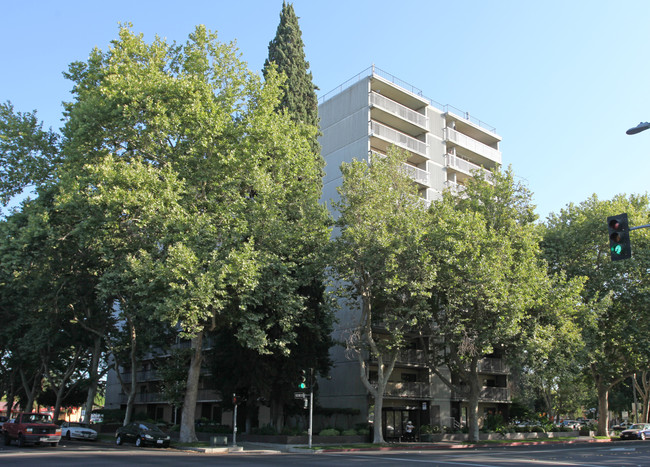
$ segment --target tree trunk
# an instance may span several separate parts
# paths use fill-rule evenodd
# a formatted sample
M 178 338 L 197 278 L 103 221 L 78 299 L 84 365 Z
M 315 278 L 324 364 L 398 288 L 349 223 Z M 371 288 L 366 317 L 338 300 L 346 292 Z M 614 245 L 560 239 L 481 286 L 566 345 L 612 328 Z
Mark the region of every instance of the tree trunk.
M 608 436 L 608 427 L 609 423 L 608 418 L 608 401 L 609 385 L 604 384 L 599 380 L 597 382 L 598 408 L 598 427 L 597 432 L 598 436 Z
M 99 336 L 95 336 L 92 354 L 91 364 L 89 370 L 89 382 L 90 382 L 87 393 L 83 423 L 88 424 L 91 422 L 91 416 L 98 385 L 99 379 L 99 363 L 102 351 L 101 348 L 102 338 Z
M 272 397 L 270 404 L 270 411 L 271 423 L 275 430 L 279 432 L 283 429 L 283 417 L 284 416 L 283 409 L 283 404 L 281 400 L 276 397 Z
M 25 407 L 22 408 L 26 412 L 31 412 L 33 409 L 34 402 L 38 391 L 40 390 L 42 383 L 42 369 L 39 368 L 36 373 L 35 373 L 31 382 L 31 388 L 30 384 L 21 368 L 20 372 L 21 380 L 25 391 L 27 395 L 27 401 Z
M 367 365 L 361 352 L 357 352 L 358 358 L 360 365 L 360 374 L 362 382 L 370 393 L 374 400 L 373 427 L 373 444 L 381 444 L 385 443 L 383 436 L 383 420 L 382 416 L 383 406 L 383 397 L 388 382 L 394 368 L 395 363 L 397 359 L 397 352 L 395 351 L 388 356 L 389 361 L 388 365 L 384 364 L 384 355 L 377 353 L 375 355 L 377 359 L 377 386 L 375 387 L 369 382 L 369 375 L 367 371 Z M 376 346 L 373 345 L 376 351 Z
M 202 350 L 203 330 L 192 339 L 192 347 L 194 350 L 191 360 L 187 380 L 187 384 L 181 417 L 180 434 L 180 442 L 187 443 L 198 441 L 195 430 L 195 419 L 196 405 L 202 358 Z
M 468 441 L 471 443 L 475 443 L 479 441 L 479 408 L 480 384 L 478 370 L 478 357 L 472 358 L 469 375 L 469 392 L 467 413 L 468 417 Z
M 60 410 L 63 400 L 66 395 L 66 385 L 73 373 L 77 365 L 78 360 L 84 349 L 80 347 L 78 347 L 75 352 L 74 358 L 67 367 L 65 372 L 62 376 L 57 388 L 57 384 L 50 379 L 50 372 L 46 370 L 52 388 L 56 389 L 56 400 L 53 414 L 53 418 L 55 421 L 59 419 Z M 76 383 L 71 386 L 74 387 Z
M 386 383 L 382 384 L 378 383 L 377 388 L 377 392 L 374 398 L 374 402 L 373 427 L 373 444 L 381 444 L 385 443 L 383 436 L 383 420 L 382 416 L 383 408 L 383 395 L 385 391 Z
M 133 413 L 133 407 L 135 400 L 135 396 L 137 389 L 137 364 L 138 364 L 136 356 L 136 339 L 137 337 L 135 327 L 131 319 L 127 318 L 127 323 L 129 327 L 130 335 L 130 356 L 131 378 L 131 384 L 128 396 L 123 426 L 126 426 L 131 420 Z M 119 372 L 117 363 L 114 368 Z

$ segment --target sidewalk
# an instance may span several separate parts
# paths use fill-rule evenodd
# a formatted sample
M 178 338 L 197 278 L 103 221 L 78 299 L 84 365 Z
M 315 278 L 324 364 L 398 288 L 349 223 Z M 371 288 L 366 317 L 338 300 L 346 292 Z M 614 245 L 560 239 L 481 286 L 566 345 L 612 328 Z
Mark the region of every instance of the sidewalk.
M 208 453 L 274 454 L 286 452 L 294 453 L 315 454 L 329 452 L 393 451 L 420 451 L 444 449 L 457 449 L 517 446 L 528 446 L 548 444 L 602 443 L 608 443 L 617 440 L 607 439 L 597 439 L 587 436 L 583 436 L 570 440 L 514 440 L 510 442 L 496 443 L 486 443 L 466 444 L 462 442 L 403 443 L 392 445 L 353 447 L 338 447 L 334 445 L 330 447 L 319 445 L 317 450 L 309 450 L 306 445 L 291 445 L 264 443 L 240 442 L 237 446 L 203 447 L 198 448 L 176 447 L 180 449 Z

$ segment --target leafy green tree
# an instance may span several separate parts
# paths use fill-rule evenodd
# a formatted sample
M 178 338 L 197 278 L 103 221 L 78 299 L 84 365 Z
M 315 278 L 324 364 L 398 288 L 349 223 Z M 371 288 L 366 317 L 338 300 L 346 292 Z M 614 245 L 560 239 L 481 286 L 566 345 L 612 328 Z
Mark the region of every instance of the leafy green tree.
M 317 237 L 303 237 L 289 225 L 276 224 L 278 228 L 290 232 L 286 239 L 288 244 L 299 245 L 306 241 L 298 255 L 276 241 L 272 244 L 262 243 L 262 238 L 257 239 L 257 248 L 273 248 L 277 254 L 280 247 L 287 252 L 282 254 L 293 262 L 288 293 L 297 293 L 305 309 L 302 322 L 295 332 L 295 343 L 289 345 L 289 349 L 279 349 L 271 354 L 264 354 L 248 351 L 240 346 L 225 346 L 224 349 L 231 349 L 234 354 L 230 356 L 226 355 L 219 349 L 215 349 L 218 355 L 210 364 L 215 371 L 246 355 L 249 366 L 254 366 L 267 376 L 250 377 L 250 387 L 245 384 L 246 374 L 236 378 L 238 392 L 244 390 L 253 394 L 263 394 L 271 409 L 271 419 L 277 430 L 282 429 L 285 404 L 294 405 L 295 401 L 292 396 L 301 369 L 314 368 L 322 374 L 326 374 L 328 366 L 328 351 L 331 344 L 331 319 L 324 287 L 324 264 L 319 254 L 327 240 L 322 231 Z M 276 71 L 284 75 L 285 80 L 281 87 L 281 100 L 275 105 L 278 113 L 286 112 L 288 117 L 300 124 L 318 125 L 317 104 L 315 90 L 305 57 L 298 20 L 291 5 L 284 4 L 276 37 L 269 46 L 269 57 L 264 66 L 264 76 L 269 79 Z M 262 276 L 257 289 L 278 288 L 277 270 L 270 270 Z M 264 295 L 257 312 L 272 316 L 280 303 L 276 300 Z M 231 377 L 222 378 L 224 371 L 218 371 L 216 380 L 225 393 L 233 392 Z M 312 157 L 321 166 L 320 148 L 315 133 L 311 137 Z M 328 221 L 324 212 L 319 212 L 313 220 L 322 225 Z M 255 231 L 269 232 L 266 220 Z M 247 411 L 256 409 L 250 397 L 246 405 Z M 311 180 L 318 192 L 322 186 L 321 180 Z M 274 157 L 280 162 L 286 155 L 278 152 Z M 297 192 L 295 196 L 305 196 Z M 296 273 L 303 277 L 295 278 Z M 217 329 L 217 335 L 223 334 Z M 292 209 L 288 205 L 284 209 Z
M 646 267 L 650 254 L 648 233 L 644 228 L 631 233 L 633 253 L 632 259 L 614 262 L 610 261 L 607 222 L 607 217 L 627 211 L 632 226 L 648 224 L 650 220 L 650 207 L 648 197 L 635 195 L 627 197 L 620 195 L 608 201 L 601 201 L 595 195 L 580 204 L 569 204 L 557 214 L 551 214 L 547 220 L 544 234 L 543 251 L 551 271 L 565 271 L 568 277 L 585 277 L 583 299 L 588 305 L 581 317 L 582 338 L 586 345 L 585 360 L 581 363 L 593 380 L 598 396 L 598 434 L 606 435 L 608 427 L 608 395 L 616 385 L 633 374 L 649 367 L 647 353 L 642 350 L 649 345 L 649 281 Z
M 316 93 L 317 88 L 313 83 L 312 75 L 309 71 L 309 63 L 306 59 L 303 40 L 297 17 L 292 4 L 284 2 L 275 38 L 269 44 L 269 53 L 264 65 L 263 71 L 265 79 L 274 65 L 279 72 L 285 74 L 287 79 L 282 86 L 282 95 L 278 107 L 287 110 L 293 120 L 317 127 L 319 123 L 318 114 L 318 103 Z M 318 143 L 314 142 L 314 149 L 318 150 Z
M 12 197 L 19 194 L 27 188 L 37 186 L 52 180 L 55 176 L 55 169 L 60 159 L 59 152 L 60 136 L 51 130 L 45 132 L 42 128 L 42 123 L 37 120 L 36 112 L 26 113 L 16 112 L 10 101 L 0 105 L 0 203 L 6 205 Z
M 111 293 L 135 322 L 144 317 L 182 326 L 183 336 L 192 339 L 193 354 L 189 366 L 181 426 L 181 441 L 194 441 L 194 415 L 202 357 L 202 343 L 206 330 L 230 327 L 244 346 L 263 352 L 279 351 L 286 354 L 296 337 L 295 328 L 304 318 L 306 297 L 301 291 L 313 278 L 310 269 L 327 234 L 325 210 L 318 203 L 321 176 L 310 146 L 317 129 L 276 112 L 281 82 L 275 70 L 268 73 L 264 83 L 238 59 L 235 47 L 218 43 L 216 35 L 199 26 L 184 45 L 169 44 L 158 38 L 150 44 L 124 27 L 108 52 L 94 51 L 87 62 L 72 64 L 68 76 L 74 83 L 74 101 L 66 106 L 65 147 L 66 193 L 70 200 L 87 198 L 91 215 L 77 226 L 87 236 L 95 229 L 105 269 L 99 285 L 107 301 Z M 92 173 L 93 166 L 101 169 L 102 173 Z
M 565 414 L 580 412 L 588 395 L 580 389 L 584 387 L 583 362 L 585 347 L 582 338 L 580 324 L 584 306 L 580 297 L 584 282 L 579 278 L 568 280 L 560 275 L 552 278 L 545 288 L 545 296 L 529 312 L 531 316 L 526 322 L 522 338 L 514 351 L 509 352 L 509 361 L 518 368 L 522 379 L 524 392 L 531 392 L 535 400 L 541 400 L 544 404 L 541 411 L 555 417 Z
M 537 311 L 547 305 L 543 298 L 554 289 L 539 258 L 540 233 L 534 222 L 536 218 L 529 191 L 523 186 L 514 182 L 512 170 L 494 172 L 488 182 L 477 172 L 460 197 L 446 191 L 441 201 L 432 204 L 430 209 L 429 252 L 438 274 L 431 291 L 432 327 L 424 330 L 425 335 L 429 336 L 431 370 L 451 389 L 467 399 L 468 409 L 469 441 L 478 441 L 478 407 L 482 386 L 479 376 L 480 360 L 493 354 L 507 354 L 509 349 L 521 348 L 521 338 Z M 451 378 L 444 370 L 444 366 L 451 370 Z
M 428 300 L 435 275 L 434 261 L 426 247 L 427 214 L 413 183 L 404 169 L 405 155 L 397 150 L 391 150 L 385 158 L 374 156 L 370 162 L 356 161 L 342 165 L 343 182 L 339 189 L 340 201 L 333 204 L 340 214 L 336 224 L 340 230 L 338 235 L 333 239 L 330 262 L 337 293 L 356 312 L 349 322 L 340 322 L 341 327 L 352 329 L 345 345 L 359 359 L 361 381 L 375 400 L 373 417 L 374 443 L 383 443 L 382 422 L 383 395 L 394 367 L 399 350 L 406 346 L 406 333 L 429 319 Z M 377 381 L 371 381 L 368 355 L 377 362 Z

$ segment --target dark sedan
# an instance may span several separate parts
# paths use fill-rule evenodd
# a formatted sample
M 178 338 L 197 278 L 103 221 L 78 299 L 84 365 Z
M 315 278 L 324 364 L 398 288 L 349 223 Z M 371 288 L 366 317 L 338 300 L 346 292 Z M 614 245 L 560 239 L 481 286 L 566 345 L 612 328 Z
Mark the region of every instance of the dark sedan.
M 133 442 L 137 447 L 146 446 L 170 447 L 170 437 L 154 424 L 143 422 L 131 422 L 125 426 L 118 428 L 115 433 L 116 439 L 116 444 L 120 445 L 125 442 Z
M 628 428 L 622 431 L 619 437 L 624 440 L 627 439 L 639 439 L 644 440 L 650 436 L 650 424 L 633 424 Z

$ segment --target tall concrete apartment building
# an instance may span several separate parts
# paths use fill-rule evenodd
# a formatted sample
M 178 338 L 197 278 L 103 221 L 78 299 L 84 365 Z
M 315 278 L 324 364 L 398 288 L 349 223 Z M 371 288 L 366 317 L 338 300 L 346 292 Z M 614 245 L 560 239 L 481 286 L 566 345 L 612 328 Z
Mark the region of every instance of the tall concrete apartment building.
M 466 113 L 449 106 L 443 106 L 423 96 L 421 91 L 372 66 L 323 97 L 319 106 L 322 154 L 326 163 L 323 200 L 339 199 L 336 189 L 341 183 L 340 164 L 344 162 L 366 159 L 374 153 L 385 154 L 392 144 L 408 152 L 407 169 L 419 189 L 419 195 L 428 203 L 438 200 L 445 189 L 462 190 L 465 182 L 476 170 L 490 171 L 501 165 L 500 137 L 493 128 Z M 408 419 L 418 425 L 457 426 L 466 420 L 463 399 L 449 390 L 439 379 L 433 377 L 424 362 L 423 352 L 415 343 L 400 354 L 385 395 L 383 419 L 386 439 L 399 438 Z M 360 368 L 356 357 L 349 358 L 342 346 L 332 348 L 332 357 L 335 364 L 330 381 L 321 381 L 319 402 L 323 407 L 359 409 L 361 418 L 367 419 L 373 402 L 360 379 Z M 480 367 L 484 377 L 479 409 L 483 414 L 492 411 L 506 411 L 509 402 L 508 371 L 499 354 L 482 360 Z M 357 323 L 356 313 L 342 308 L 339 313 L 335 339 L 344 339 L 346 331 Z

